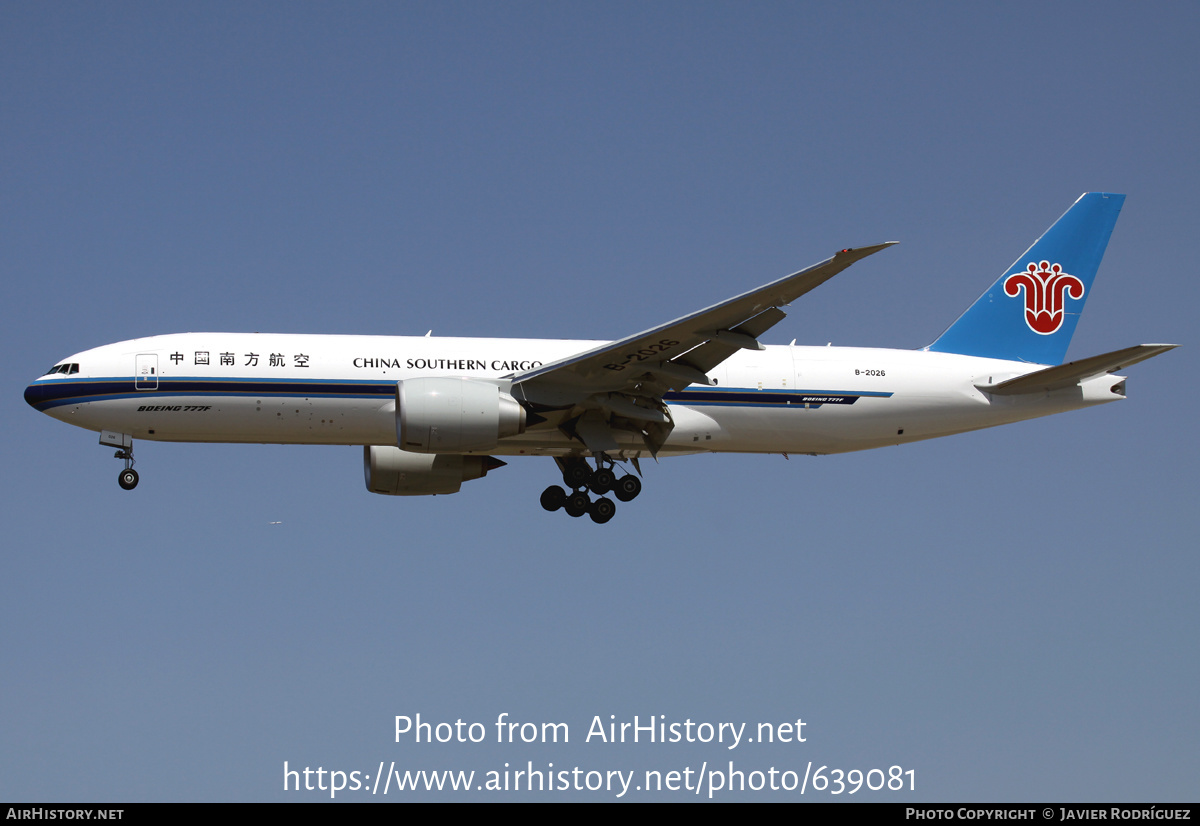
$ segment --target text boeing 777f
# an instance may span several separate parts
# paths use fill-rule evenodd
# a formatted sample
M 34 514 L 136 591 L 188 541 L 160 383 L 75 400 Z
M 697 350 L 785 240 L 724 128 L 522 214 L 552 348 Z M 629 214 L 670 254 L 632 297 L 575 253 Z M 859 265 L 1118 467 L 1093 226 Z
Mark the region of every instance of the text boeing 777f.
M 543 507 L 606 523 L 616 510 L 606 493 L 628 502 L 641 490 L 639 458 L 710 452 L 829 454 L 900 444 L 1033 418 L 1125 398 L 1125 379 L 1110 374 L 1175 346 L 1148 343 L 1064 364 L 1064 356 L 1124 199 L 1120 194 L 1086 193 L 932 344 L 919 351 L 762 345 L 758 338 L 786 316 L 781 308 L 887 244 L 842 250 L 826 261 L 706 309 L 614 342 L 556 340 L 208 333 L 161 335 L 102 346 L 62 360 L 25 390 L 27 403 L 57 419 L 95 431 L 125 464 L 118 481 L 127 490 L 137 485 L 132 440 L 363 445 L 366 483 L 371 492 L 398 495 L 446 494 L 504 464 L 496 456 L 553 456 L 567 488 L 552 484 L 540 496 Z M 617 476 L 617 463 L 629 461 L 637 472 Z

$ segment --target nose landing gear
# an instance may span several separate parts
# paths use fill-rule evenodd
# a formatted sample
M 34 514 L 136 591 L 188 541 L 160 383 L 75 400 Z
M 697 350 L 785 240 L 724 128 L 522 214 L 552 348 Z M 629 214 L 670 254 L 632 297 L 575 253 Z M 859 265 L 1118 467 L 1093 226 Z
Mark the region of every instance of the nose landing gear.
M 132 444 L 127 448 L 116 451 L 113 457 L 124 461 L 125 467 L 118 475 L 118 483 L 121 488 L 125 490 L 132 490 L 137 486 L 139 479 L 137 471 L 133 469 L 134 462 Z
M 121 488 L 125 490 L 132 490 L 137 486 L 139 479 L 138 473 L 130 467 L 119 472 L 118 479 L 118 483 Z
M 115 446 L 119 448 L 115 453 L 113 457 L 124 461 L 124 468 L 118 475 L 118 485 L 125 490 L 132 490 L 137 486 L 139 479 L 138 473 L 133 469 L 135 462 L 133 454 L 133 440 L 130 435 L 106 431 L 102 431 L 99 443 L 103 446 Z
M 637 496 L 642 487 L 641 481 L 635 476 L 628 474 L 618 479 L 613 469 L 614 462 L 602 453 L 596 459 L 596 470 L 592 469 L 583 458 L 558 459 L 565 484 L 572 489 L 571 495 L 558 485 L 550 486 L 541 493 L 540 502 L 545 510 L 553 512 L 563 508 L 570 517 L 582 517 L 586 512 L 596 524 L 605 524 L 615 515 L 616 504 L 602 495 L 612 491 L 618 500 L 628 502 Z M 589 491 L 602 497 L 592 501 L 588 495 Z

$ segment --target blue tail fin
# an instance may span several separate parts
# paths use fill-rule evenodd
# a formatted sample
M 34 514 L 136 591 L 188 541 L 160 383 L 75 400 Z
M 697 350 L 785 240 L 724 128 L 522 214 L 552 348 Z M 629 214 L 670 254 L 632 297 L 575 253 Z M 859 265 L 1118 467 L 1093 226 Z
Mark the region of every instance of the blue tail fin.
M 927 350 L 1053 365 L 1062 363 L 1123 202 L 1125 195 L 1105 193 L 1085 193 L 947 330 Z

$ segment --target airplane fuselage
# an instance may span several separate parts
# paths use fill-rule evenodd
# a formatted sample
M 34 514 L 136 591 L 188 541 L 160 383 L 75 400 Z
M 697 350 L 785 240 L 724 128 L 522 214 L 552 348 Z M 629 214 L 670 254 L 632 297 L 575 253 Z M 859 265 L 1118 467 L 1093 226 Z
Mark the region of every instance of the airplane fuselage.
M 47 374 L 29 386 L 25 397 L 33 406 L 60 420 L 94 431 L 112 431 L 151 441 L 363 445 L 397 445 L 396 383 L 413 378 L 443 376 L 496 379 L 531 370 L 604 344 L 593 341 L 420 337 L 207 333 L 186 333 L 129 340 L 85 351 L 62 362 L 78 366 L 77 372 Z M 792 345 L 739 352 L 707 373 L 711 386 L 696 384 L 663 396 L 675 425 L 659 455 L 714 452 L 827 454 L 867 449 L 937 437 L 1041 416 L 1124 398 L 1121 377 L 1105 375 L 1053 392 L 1014 396 L 992 395 L 978 388 L 1038 370 L 1040 365 L 938 352 Z M 502 439 L 496 447 L 483 452 L 502 456 L 579 454 L 583 445 L 548 422 Z M 634 433 L 619 433 L 615 459 L 646 455 L 646 445 Z

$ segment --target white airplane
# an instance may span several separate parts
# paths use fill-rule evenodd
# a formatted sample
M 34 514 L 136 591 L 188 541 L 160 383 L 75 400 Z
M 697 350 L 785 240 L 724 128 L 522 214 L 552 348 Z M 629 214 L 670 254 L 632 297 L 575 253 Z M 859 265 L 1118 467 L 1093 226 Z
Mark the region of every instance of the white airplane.
M 765 346 L 758 339 L 786 316 L 783 307 L 888 243 L 841 251 L 821 263 L 705 309 L 617 341 L 207 333 L 163 335 L 106 345 L 65 358 L 24 390 L 27 403 L 55 418 L 100 433 L 100 444 L 118 447 L 120 487 L 134 489 L 133 439 L 154 441 L 363 445 L 367 490 L 390 495 L 445 495 L 505 464 L 495 456 L 547 456 L 555 459 L 566 487 L 551 485 L 541 494 L 542 507 L 607 523 L 616 510 L 607 493 L 628 502 L 641 491 L 639 458 L 710 452 L 828 454 L 901 444 L 1038 417 L 1125 398 L 1125 378 L 1109 374 L 1173 348 L 1172 344 L 1144 344 L 1061 364 L 1121 207 L 1124 195 L 1087 192 L 933 343 L 918 351 L 835 347 Z M 614 468 L 626 461 L 637 471 L 618 476 Z

